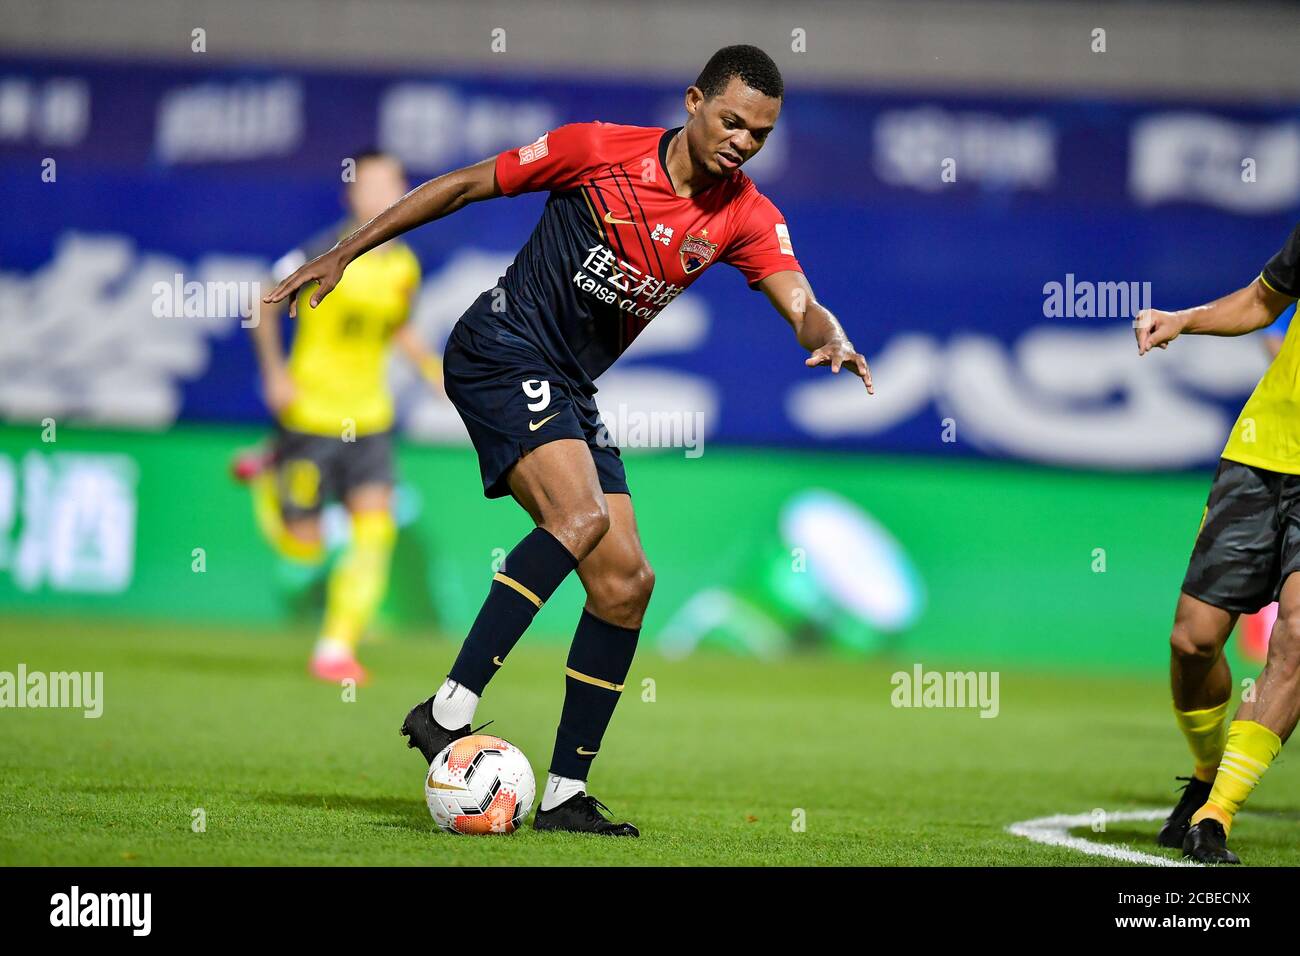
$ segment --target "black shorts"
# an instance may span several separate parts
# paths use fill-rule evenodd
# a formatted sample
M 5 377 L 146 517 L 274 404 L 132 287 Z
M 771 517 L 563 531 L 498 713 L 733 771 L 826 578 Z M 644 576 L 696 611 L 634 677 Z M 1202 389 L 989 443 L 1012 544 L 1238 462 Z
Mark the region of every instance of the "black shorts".
M 311 516 L 319 513 L 328 500 L 344 500 L 354 488 L 369 484 L 381 484 L 390 486 L 394 483 L 393 440 L 391 431 L 360 436 L 353 441 L 280 428 L 275 438 L 276 475 L 282 514 L 287 519 Z
M 1300 476 L 1274 472 L 1222 458 L 1214 479 L 1201 526 L 1181 590 L 1193 597 L 1230 612 L 1253 613 L 1277 599 L 1278 593 L 1288 574 L 1300 569 Z
M 503 330 L 489 337 L 458 322 L 451 335 L 442 361 L 446 393 L 462 418 L 478 456 L 484 492 L 488 499 L 508 495 L 507 474 L 526 452 L 560 438 L 584 440 L 590 449 L 602 489 L 606 494 L 629 493 L 620 451 L 611 441 L 593 400 L 561 373 L 528 341 Z

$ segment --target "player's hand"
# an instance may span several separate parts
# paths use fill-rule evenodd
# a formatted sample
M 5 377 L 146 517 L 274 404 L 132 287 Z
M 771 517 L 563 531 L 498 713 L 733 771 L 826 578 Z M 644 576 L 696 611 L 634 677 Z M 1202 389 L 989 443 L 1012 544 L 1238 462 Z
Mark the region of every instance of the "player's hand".
M 1155 347 L 1165 349 L 1171 341 L 1182 332 L 1185 322 L 1179 313 L 1150 309 L 1146 309 L 1139 312 L 1134 320 L 1133 325 L 1137 342 L 1139 355 L 1143 355 Z
M 319 304 L 339 282 L 349 261 L 337 247 L 306 263 L 279 283 L 272 291 L 263 297 L 262 301 L 269 304 L 279 302 L 289 297 L 289 317 L 296 317 L 297 290 L 313 282 L 319 283 L 309 301 L 312 308 L 316 308 Z
M 278 416 L 291 404 L 297 394 L 291 378 L 287 372 L 280 371 L 269 375 L 264 379 L 264 396 L 267 407 L 274 414 Z
M 847 367 L 862 379 L 869 394 L 874 395 L 874 388 L 868 364 L 864 356 L 855 350 L 851 342 L 841 338 L 827 343 L 814 351 L 804 363 L 809 367 L 816 367 L 829 364 L 832 372 L 838 374 L 842 367 Z

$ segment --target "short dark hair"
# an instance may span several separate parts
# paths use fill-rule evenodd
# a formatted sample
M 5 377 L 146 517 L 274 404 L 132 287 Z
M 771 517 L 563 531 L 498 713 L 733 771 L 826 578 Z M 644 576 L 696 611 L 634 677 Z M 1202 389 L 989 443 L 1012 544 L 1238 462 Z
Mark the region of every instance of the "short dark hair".
M 732 77 L 739 77 L 745 85 L 765 95 L 780 99 L 784 96 L 784 86 L 782 76 L 775 62 L 763 50 L 751 45 L 740 44 L 725 47 L 717 51 L 709 60 L 693 84 L 702 91 L 706 99 L 724 93 Z

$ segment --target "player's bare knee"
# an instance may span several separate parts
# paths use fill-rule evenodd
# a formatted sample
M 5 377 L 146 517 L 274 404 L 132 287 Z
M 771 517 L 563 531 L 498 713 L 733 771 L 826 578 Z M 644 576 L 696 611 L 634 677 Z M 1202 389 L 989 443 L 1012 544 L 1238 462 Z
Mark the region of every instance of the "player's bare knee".
M 630 568 L 614 569 L 587 584 L 588 606 L 597 617 L 622 627 L 633 628 L 639 627 L 653 591 L 654 583 L 654 572 L 647 563 L 643 562 Z
M 285 532 L 298 542 L 305 545 L 319 544 L 322 540 L 322 531 L 320 521 L 313 517 L 286 521 L 284 525 Z
M 580 560 L 590 553 L 598 545 L 610 528 L 610 517 L 606 503 L 602 498 L 590 502 L 582 506 L 570 509 L 552 523 L 547 523 L 548 530 L 559 540 Z
M 1212 662 L 1221 652 L 1221 644 L 1217 635 L 1204 629 L 1199 629 L 1181 621 L 1176 621 L 1171 633 L 1170 642 L 1172 653 L 1176 658 L 1190 662 Z
M 648 562 L 642 562 L 635 575 L 633 586 L 643 612 L 651 598 L 656 580 L 654 571 Z
M 629 616 L 634 616 L 639 626 L 640 619 L 649 603 L 653 590 L 655 579 L 653 570 L 645 561 L 635 568 L 621 576 L 618 583 L 619 592 L 623 609 Z

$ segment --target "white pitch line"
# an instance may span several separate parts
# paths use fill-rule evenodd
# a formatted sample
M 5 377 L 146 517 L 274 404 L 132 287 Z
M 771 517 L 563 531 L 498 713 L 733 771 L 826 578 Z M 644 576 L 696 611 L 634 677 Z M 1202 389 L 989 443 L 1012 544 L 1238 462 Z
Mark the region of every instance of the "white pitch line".
M 1169 867 L 1200 866 L 1194 862 L 1167 858 L 1131 849 L 1124 845 L 1102 844 L 1068 834 L 1069 829 L 1093 825 L 1093 816 L 1090 812 L 1072 815 L 1060 814 L 1011 824 L 1006 829 L 1011 833 L 1045 845 L 1065 847 L 1090 855 L 1115 859 L 1130 863 Z M 1110 822 L 1163 820 L 1167 815 L 1167 810 L 1107 812 L 1105 819 Z

